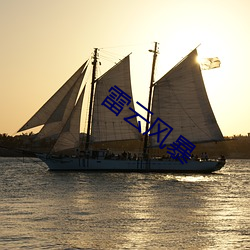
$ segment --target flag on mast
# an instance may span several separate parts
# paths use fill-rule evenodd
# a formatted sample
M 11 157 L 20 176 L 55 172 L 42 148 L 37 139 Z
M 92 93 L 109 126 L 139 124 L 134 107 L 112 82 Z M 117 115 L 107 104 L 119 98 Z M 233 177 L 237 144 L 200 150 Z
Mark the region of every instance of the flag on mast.
M 201 61 L 200 65 L 202 70 L 207 70 L 217 68 L 219 68 L 221 63 L 218 57 L 213 57 L 215 58 L 203 58 Z

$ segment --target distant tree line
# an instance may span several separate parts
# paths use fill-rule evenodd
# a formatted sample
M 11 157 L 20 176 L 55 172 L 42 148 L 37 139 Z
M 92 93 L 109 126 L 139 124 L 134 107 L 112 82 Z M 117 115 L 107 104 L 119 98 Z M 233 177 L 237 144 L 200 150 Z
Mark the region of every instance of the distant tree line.
M 10 155 L 19 155 L 21 151 L 32 152 L 39 152 L 43 151 L 46 152 L 51 146 L 54 141 L 51 139 L 44 139 L 37 141 L 34 140 L 35 136 L 32 132 L 28 134 L 27 133 L 19 135 L 13 136 L 11 136 L 5 133 L 1 134 L 0 135 L 0 156 L 5 156 L 5 154 Z
M 200 156 L 204 151 L 208 154 L 210 158 L 216 158 L 223 154 L 227 158 L 250 159 L 250 136 L 235 135 L 230 137 L 225 137 L 225 141 L 221 142 L 213 143 L 215 142 L 201 144 L 197 144 L 193 154 Z M 55 142 L 55 138 L 46 138 L 38 141 L 34 140 L 36 136 L 32 133 L 13 136 L 4 133 L 0 135 L 0 156 L 19 156 L 21 151 L 30 152 L 49 152 Z M 91 145 L 94 150 L 103 149 L 109 149 L 111 152 L 116 153 L 125 151 L 133 153 L 137 153 L 142 152 L 143 144 L 143 140 L 137 141 L 124 141 L 104 143 L 96 143 Z M 164 149 L 155 148 L 150 150 L 150 156 L 161 156 L 166 155 L 166 150 Z M 83 134 L 81 134 L 81 148 L 84 148 L 84 144 L 85 140 Z

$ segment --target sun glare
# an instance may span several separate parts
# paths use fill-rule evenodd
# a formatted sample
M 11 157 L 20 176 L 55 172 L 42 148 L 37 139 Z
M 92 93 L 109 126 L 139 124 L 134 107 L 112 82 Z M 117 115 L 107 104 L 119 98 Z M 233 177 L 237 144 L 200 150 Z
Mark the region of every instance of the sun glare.
M 198 55 L 196 58 L 196 62 L 200 64 L 201 63 L 201 59 Z

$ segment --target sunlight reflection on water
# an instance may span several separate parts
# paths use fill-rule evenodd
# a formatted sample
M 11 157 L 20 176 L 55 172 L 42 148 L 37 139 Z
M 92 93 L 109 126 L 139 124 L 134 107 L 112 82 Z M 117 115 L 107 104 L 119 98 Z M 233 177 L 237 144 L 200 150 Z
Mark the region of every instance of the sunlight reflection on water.
M 198 182 L 209 181 L 213 181 L 213 177 L 211 176 L 200 176 L 196 175 L 198 176 L 176 176 L 176 178 L 178 181 L 187 182 Z
M 120 173 L 83 173 L 77 172 L 71 173 L 47 171 L 46 167 L 28 160 L 24 163 L 16 159 L 0 159 L 0 192 L 1 196 L 0 211 L 1 228 L 0 245 L 1 249 L 16 249 L 20 248 L 45 249 L 237 249 L 245 249 L 250 246 L 249 235 L 249 176 L 250 160 L 229 160 L 225 168 L 215 174 L 203 175 Z

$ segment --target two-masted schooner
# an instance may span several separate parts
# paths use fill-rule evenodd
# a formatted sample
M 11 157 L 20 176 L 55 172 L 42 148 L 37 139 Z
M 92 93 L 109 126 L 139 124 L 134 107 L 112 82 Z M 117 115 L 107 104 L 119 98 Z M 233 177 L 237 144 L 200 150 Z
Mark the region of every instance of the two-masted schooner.
M 93 142 L 132 140 L 140 140 L 143 133 L 138 130 L 141 122 L 136 120 L 139 113 L 135 112 L 131 84 L 129 55 L 122 60 L 97 79 L 96 68 L 98 60 L 98 48 L 94 50 L 90 100 L 88 112 L 88 123 L 84 154 L 79 153 L 76 157 L 54 157 L 56 153 L 72 148 L 79 149 L 80 123 L 85 87 L 81 87 L 87 68 L 87 61 L 82 65 L 69 79 L 30 119 L 18 132 L 33 128 L 37 126 L 44 125 L 36 136 L 36 140 L 51 137 L 57 138 L 49 154 L 42 158 L 50 170 L 110 171 L 187 172 L 212 172 L 221 169 L 225 163 L 224 159 L 211 160 L 189 159 L 184 164 L 176 158 L 175 160 L 169 157 L 166 159 L 149 157 L 148 151 L 150 147 L 166 147 L 175 141 L 181 135 L 193 143 L 197 143 L 223 140 L 223 136 L 217 123 L 208 99 L 203 80 L 200 66 L 197 62 L 197 49 L 195 49 L 185 57 L 160 79 L 154 83 L 154 70 L 158 51 L 156 42 L 153 52 L 153 62 L 147 111 L 146 128 L 144 135 L 144 145 L 141 157 L 131 158 L 117 158 L 116 156 L 106 159 L 104 149 L 94 154 L 91 146 Z M 115 87 L 123 91 L 131 98 L 127 104 L 120 102 L 124 107 L 118 116 L 103 104 L 105 99 Z M 158 118 L 170 124 L 169 130 L 165 129 L 165 133 L 159 133 L 159 126 L 150 127 Z M 117 91 L 117 97 L 121 96 Z M 125 118 L 129 118 L 129 123 Z

